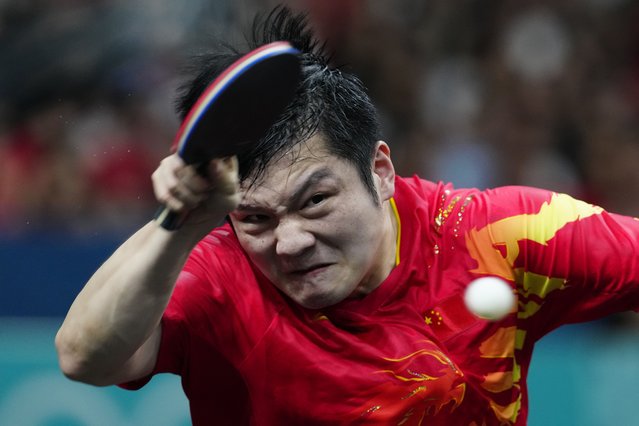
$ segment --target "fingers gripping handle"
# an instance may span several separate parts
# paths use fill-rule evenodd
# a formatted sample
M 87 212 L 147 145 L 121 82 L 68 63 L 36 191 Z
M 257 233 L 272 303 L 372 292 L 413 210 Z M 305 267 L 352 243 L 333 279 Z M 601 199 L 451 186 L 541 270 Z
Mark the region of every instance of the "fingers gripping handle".
M 180 228 L 188 217 L 190 212 L 191 211 L 177 212 L 170 209 L 166 206 L 160 206 L 157 210 L 154 216 L 154 220 L 163 228 L 170 231 L 176 230 Z M 208 176 L 207 167 L 207 163 L 201 163 L 196 165 L 196 171 L 199 175 L 204 177 Z

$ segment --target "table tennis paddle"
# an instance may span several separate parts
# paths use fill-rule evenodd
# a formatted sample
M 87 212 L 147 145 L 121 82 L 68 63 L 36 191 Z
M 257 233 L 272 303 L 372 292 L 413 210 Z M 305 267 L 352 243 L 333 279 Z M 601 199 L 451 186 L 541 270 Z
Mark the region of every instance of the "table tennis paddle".
M 299 51 L 284 40 L 267 44 L 246 54 L 225 69 L 205 90 L 188 113 L 174 139 L 173 148 L 186 163 L 195 165 L 204 164 L 213 159 L 239 154 L 247 150 L 257 142 L 275 122 L 292 100 L 300 80 L 300 66 Z M 166 230 L 178 229 L 186 217 L 163 206 L 155 216 L 157 222 Z

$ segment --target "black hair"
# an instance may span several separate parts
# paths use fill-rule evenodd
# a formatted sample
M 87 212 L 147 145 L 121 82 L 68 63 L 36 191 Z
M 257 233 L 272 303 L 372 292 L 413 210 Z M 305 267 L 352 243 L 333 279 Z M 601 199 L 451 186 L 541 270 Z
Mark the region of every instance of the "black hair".
M 380 137 L 380 127 L 376 111 L 361 81 L 355 76 L 330 65 L 330 58 L 325 51 L 325 45 L 318 42 L 308 24 L 306 14 L 294 14 L 288 7 L 278 6 L 265 16 L 259 14 L 253 22 L 252 33 L 248 41 L 248 51 L 273 41 L 288 41 L 301 52 L 302 75 L 300 84 L 294 99 L 282 115 L 266 134 L 253 148 L 238 156 L 240 180 L 257 179 L 272 161 L 278 159 L 296 145 L 304 142 L 317 133 L 324 137 L 330 153 L 346 160 L 355 166 L 363 181 L 375 201 L 379 202 L 372 175 L 372 163 L 376 143 Z M 193 64 L 198 69 L 195 77 L 182 87 L 182 93 L 177 102 L 178 112 L 183 119 L 209 83 L 229 65 L 246 53 L 226 44 L 218 44 L 215 53 L 200 56 Z

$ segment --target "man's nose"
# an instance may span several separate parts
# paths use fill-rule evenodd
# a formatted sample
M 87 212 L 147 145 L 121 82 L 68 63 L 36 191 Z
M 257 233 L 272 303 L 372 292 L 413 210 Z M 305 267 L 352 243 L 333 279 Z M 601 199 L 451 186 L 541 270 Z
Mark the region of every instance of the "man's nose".
M 283 256 L 296 256 L 303 253 L 315 244 L 315 238 L 313 234 L 306 229 L 304 227 L 301 221 L 287 219 L 280 221 L 275 231 L 276 243 L 276 254 Z

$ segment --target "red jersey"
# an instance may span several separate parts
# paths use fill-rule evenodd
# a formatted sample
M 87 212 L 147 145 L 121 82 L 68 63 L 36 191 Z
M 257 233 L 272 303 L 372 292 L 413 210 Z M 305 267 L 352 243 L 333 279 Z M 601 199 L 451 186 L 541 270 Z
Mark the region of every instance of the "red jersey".
M 458 189 L 421 180 L 397 178 L 394 201 L 400 222 L 398 264 L 378 288 L 361 300 L 349 300 L 317 312 L 300 307 L 283 295 L 251 265 L 228 224 L 217 229 L 198 244 L 184 268 L 162 321 L 162 341 L 155 372 L 179 373 L 190 404 L 193 425 L 227 424 L 232 425 L 330 424 L 475 425 L 525 424 L 527 412 L 526 378 L 534 342 L 561 324 L 595 319 L 614 312 L 639 308 L 639 220 L 608 213 L 599 208 L 556 193 L 529 188 L 509 187 L 486 191 Z M 487 275 L 500 276 L 517 289 L 518 308 L 501 321 L 491 322 L 473 317 L 463 305 L 463 292 L 470 280 Z M 147 379 L 126 386 L 140 387 Z

